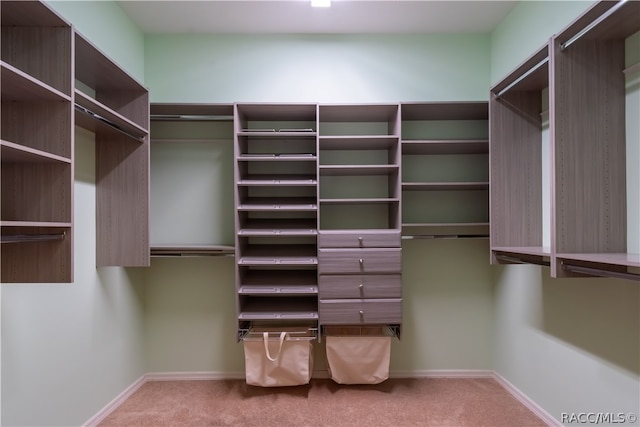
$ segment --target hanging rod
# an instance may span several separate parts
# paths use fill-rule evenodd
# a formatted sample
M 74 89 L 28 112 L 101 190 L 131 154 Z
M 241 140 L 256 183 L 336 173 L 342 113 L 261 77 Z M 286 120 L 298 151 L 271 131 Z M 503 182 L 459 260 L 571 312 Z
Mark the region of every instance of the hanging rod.
M 568 40 L 560 45 L 560 50 L 563 51 L 583 36 L 592 29 L 618 10 L 628 1 L 626 0 L 621 0 L 621 1 L 604 13 L 597 19 L 592 22 L 587 26 Z
M 109 120 L 80 105 L 75 102 L 75 110 L 80 112 L 100 122 L 105 124 L 110 127 L 140 142 L 144 142 L 144 137 L 140 137 L 132 134 L 128 132 L 119 126 L 115 124 Z
M 537 70 L 544 65 L 549 62 L 549 58 L 546 57 L 523 74 L 511 83 L 496 94 L 496 98 L 499 98 L 505 93 Z
M 3 243 L 13 243 L 26 242 L 43 241 L 47 241 L 64 240 L 66 236 L 65 232 L 60 233 L 52 234 L 43 234 L 21 235 L 4 235 L 0 236 L 0 241 Z
M 401 239 L 405 240 L 422 239 L 488 239 L 490 235 L 472 235 L 474 234 L 466 235 L 462 234 L 446 235 L 428 235 L 402 235 Z
M 181 120 L 188 121 L 234 121 L 234 115 L 189 115 L 157 114 L 153 114 L 149 116 L 151 120 L 164 121 L 177 121 Z
M 579 266 L 568 264 L 566 262 L 562 262 L 562 268 L 567 271 L 595 276 L 616 278 L 640 281 L 640 274 L 629 273 L 600 269 L 596 268 Z
M 495 254 L 496 259 L 507 262 L 511 263 L 530 264 L 534 264 L 549 267 L 551 262 L 540 259 L 540 260 L 534 258 L 528 259 L 521 258 L 516 256 L 512 256 L 506 255 L 499 253 Z

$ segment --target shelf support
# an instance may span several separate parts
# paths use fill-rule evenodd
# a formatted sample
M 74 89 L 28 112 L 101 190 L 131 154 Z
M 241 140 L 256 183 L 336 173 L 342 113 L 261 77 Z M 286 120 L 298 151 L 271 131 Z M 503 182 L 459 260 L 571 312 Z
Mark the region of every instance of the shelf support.
M 603 277 L 607 277 L 631 280 L 640 281 L 640 274 L 631 273 L 627 272 L 621 272 L 602 269 L 590 267 L 579 266 L 570 264 L 563 262 L 561 267 L 565 270 L 575 273 L 584 274 L 594 276 Z

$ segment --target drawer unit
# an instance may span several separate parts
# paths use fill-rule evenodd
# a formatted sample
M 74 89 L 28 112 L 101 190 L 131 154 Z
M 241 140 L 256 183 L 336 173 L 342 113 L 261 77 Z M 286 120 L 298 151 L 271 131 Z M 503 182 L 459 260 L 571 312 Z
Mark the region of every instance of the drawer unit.
M 400 233 L 394 230 L 390 232 L 386 231 L 366 232 L 359 233 L 357 232 L 341 232 L 337 231 L 329 232 L 320 232 L 318 238 L 318 244 L 320 248 L 370 248 L 397 247 L 401 247 L 401 238 Z
M 319 315 L 322 324 L 346 325 L 361 324 L 396 324 L 401 323 L 402 317 L 402 299 L 337 299 L 335 300 L 321 300 L 319 304 Z
M 399 273 L 401 270 L 401 248 L 393 248 L 375 249 L 320 249 L 318 252 L 318 266 L 319 274 L 339 274 L 343 273 L 352 274 L 377 273 Z
M 319 295 L 320 299 L 371 298 L 401 298 L 401 274 L 379 274 L 377 275 L 319 275 Z

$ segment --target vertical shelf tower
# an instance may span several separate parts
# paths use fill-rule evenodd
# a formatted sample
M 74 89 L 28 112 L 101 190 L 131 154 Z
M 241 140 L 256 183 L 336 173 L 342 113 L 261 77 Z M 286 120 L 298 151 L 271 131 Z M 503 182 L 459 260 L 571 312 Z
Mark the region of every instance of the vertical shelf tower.
M 2 268 L 1 283 L 73 282 L 73 159 L 74 151 L 73 128 L 73 106 L 72 27 L 44 4 L 39 2 L 3 1 L 1 17 L 1 123 L 0 155 L 1 161 L 1 262 Z
M 402 321 L 401 266 L 401 233 L 400 110 L 399 104 L 378 105 L 319 105 L 320 134 L 319 139 L 319 199 L 320 209 L 318 246 L 319 298 L 319 323 L 321 327 L 330 326 L 387 326 L 398 336 Z
M 237 314 L 239 339 L 253 328 L 266 326 L 281 327 L 304 325 L 316 329 L 318 316 L 317 255 L 317 220 L 318 216 L 317 185 L 317 106 L 313 104 L 235 104 L 234 109 L 235 202 L 236 206 L 235 226 Z

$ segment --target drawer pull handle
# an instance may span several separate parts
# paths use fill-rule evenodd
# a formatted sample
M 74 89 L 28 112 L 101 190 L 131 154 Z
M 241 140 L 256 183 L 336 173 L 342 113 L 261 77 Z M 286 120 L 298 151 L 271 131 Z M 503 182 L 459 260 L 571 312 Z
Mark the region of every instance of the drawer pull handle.
M 364 289 L 364 284 L 360 283 L 362 284 L 359 284 L 359 289 L 362 290 Z
M 358 237 L 359 246 L 362 247 L 363 245 L 363 237 Z
M 361 317 L 364 315 L 364 311 L 362 310 L 360 310 L 359 313 Z
M 363 267 L 363 260 L 361 257 L 359 260 L 359 264 L 362 269 Z

